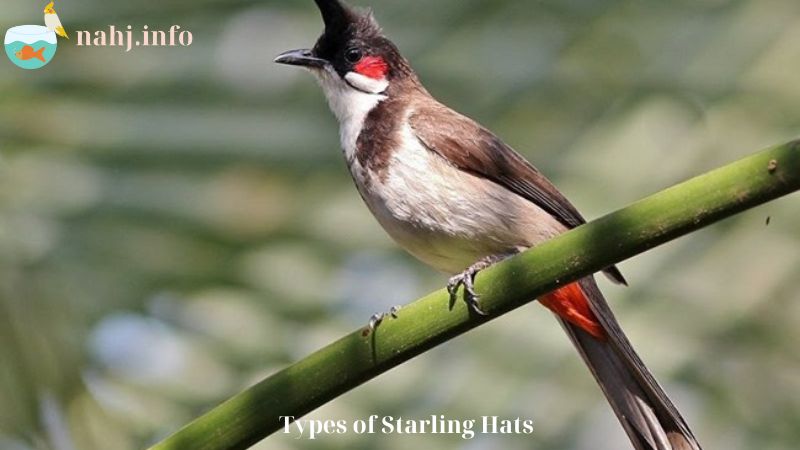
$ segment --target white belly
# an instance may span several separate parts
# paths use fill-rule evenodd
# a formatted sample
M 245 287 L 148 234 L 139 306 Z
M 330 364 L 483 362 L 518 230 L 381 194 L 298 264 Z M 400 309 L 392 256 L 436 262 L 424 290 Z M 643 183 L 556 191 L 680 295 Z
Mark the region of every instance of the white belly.
M 423 146 L 408 128 L 403 134 L 404 147 L 393 154 L 385 172 L 373 173 L 360 165 L 356 157 L 351 165 L 351 171 L 362 196 L 381 225 L 396 242 L 413 255 L 430 266 L 447 273 L 459 273 L 485 256 L 503 254 L 531 247 L 564 231 L 564 227 L 539 207 L 495 183 L 459 170 L 438 155 Z

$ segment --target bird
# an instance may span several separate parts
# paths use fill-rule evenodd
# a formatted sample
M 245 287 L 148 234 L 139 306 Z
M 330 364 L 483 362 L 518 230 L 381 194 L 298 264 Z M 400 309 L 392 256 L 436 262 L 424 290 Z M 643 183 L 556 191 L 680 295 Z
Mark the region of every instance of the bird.
M 438 101 L 423 85 L 413 67 L 383 31 L 372 12 L 355 8 L 339 0 L 316 0 L 325 28 L 313 48 L 287 51 L 275 58 L 276 63 L 304 68 L 314 74 L 340 126 L 340 145 L 358 192 L 381 226 L 400 246 L 425 264 L 452 276 L 447 285 L 452 297 L 463 287 L 464 297 L 474 314 L 483 314 L 473 281 L 478 273 L 490 266 L 587 222 L 574 206 L 539 170 L 487 128 Z M 593 374 L 636 450 L 700 450 L 700 445 L 682 416 L 632 347 L 592 275 L 539 298 L 539 302 L 553 312 Z M 625 278 L 615 266 L 602 271 L 614 282 L 627 285 Z
M 44 19 L 46 27 L 51 31 L 55 32 L 59 36 L 69 39 L 69 37 L 62 24 L 54 8 L 54 2 L 50 2 L 44 9 Z

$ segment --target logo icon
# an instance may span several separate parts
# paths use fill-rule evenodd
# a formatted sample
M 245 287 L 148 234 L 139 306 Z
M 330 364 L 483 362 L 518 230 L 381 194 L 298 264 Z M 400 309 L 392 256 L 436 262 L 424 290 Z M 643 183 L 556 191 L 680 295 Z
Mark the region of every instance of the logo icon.
M 48 64 L 54 58 L 57 48 L 57 35 L 68 39 L 68 36 L 54 8 L 54 2 L 50 2 L 44 9 L 44 18 L 45 26 L 31 25 L 16 26 L 8 30 L 5 36 L 4 44 L 7 56 L 16 65 L 24 69 L 38 69 Z

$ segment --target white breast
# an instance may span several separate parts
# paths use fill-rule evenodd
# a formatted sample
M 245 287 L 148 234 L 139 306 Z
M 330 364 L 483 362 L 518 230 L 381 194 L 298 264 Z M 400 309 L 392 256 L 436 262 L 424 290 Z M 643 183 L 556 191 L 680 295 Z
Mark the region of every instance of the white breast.
M 55 30 L 57 28 L 62 26 L 61 22 L 56 14 L 45 14 L 44 19 L 46 27 L 51 30 Z
M 362 195 L 373 213 L 384 228 L 405 249 L 424 262 L 446 273 L 460 272 L 485 256 L 501 254 L 529 247 L 550 238 L 563 231 L 563 227 L 545 211 L 501 186 L 458 169 L 423 145 L 408 126 L 402 132 L 402 146 L 391 157 L 386 174 L 373 173 L 360 166 L 356 160 L 351 170 Z
M 371 211 L 390 236 L 409 252 L 424 262 L 446 273 L 458 273 L 485 256 L 502 254 L 532 246 L 564 231 L 564 227 L 539 207 L 495 183 L 460 170 L 422 144 L 407 124 L 400 137 L 401 146 L 391 155 L 387 168 L 379 174 L 362 165 L 356 156 L 358 139 L 368 114 L 387 97 L 381 93 L 386 86 L 369 84 L 360 79 L 349 80 L 360 88 L 355 90 L 331 70 L 315 71 L 333 112 L 340 123 L 341 144 L 355 183 Z M 363 92 L 375 88 L 376 93 Z

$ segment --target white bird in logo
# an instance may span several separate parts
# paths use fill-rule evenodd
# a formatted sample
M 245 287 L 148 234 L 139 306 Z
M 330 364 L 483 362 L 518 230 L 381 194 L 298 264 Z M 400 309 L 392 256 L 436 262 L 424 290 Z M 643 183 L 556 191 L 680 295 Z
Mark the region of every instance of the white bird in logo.
M 45 24 L 48 29 L 55 32 L 59 36 L 69 39 L 69 38 L 54 8 L 54 2 L 51 1 L 45 8 L 44 11 L 45 16 L 44 17 Z

